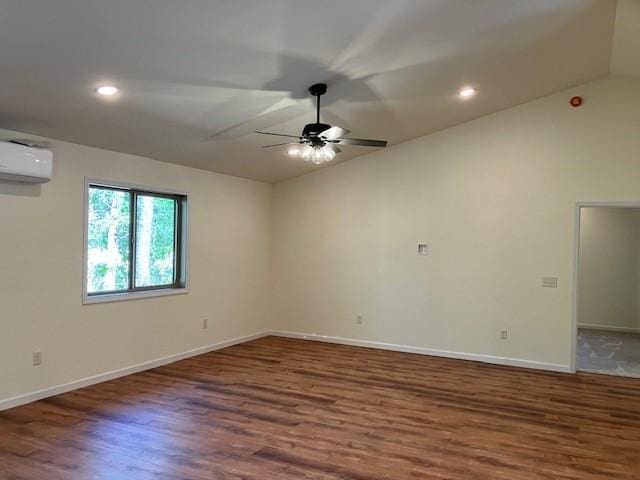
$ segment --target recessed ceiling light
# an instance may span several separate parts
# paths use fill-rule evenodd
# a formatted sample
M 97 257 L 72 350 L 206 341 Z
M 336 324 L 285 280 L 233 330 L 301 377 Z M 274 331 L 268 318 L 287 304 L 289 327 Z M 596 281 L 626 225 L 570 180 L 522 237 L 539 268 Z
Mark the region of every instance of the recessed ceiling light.
M 476 93 L 476 90 L 472 87 L 463 87 L 459 92 L 458 94 L 461 98 L 466 99 L 473 97 Z
M 116 95 L 119 91 L 120 90 L 116 87 L 112 85 L 104 85 L 99 87 L 95 90 L 99 95 L 106 96 L 112 96 Z

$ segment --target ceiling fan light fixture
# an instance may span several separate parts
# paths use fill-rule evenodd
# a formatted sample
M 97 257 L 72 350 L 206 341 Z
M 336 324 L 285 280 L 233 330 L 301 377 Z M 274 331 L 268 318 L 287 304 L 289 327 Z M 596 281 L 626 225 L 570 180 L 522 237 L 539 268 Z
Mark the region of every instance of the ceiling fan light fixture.
M 288 153 L 293 156 L 297 156 L 306 161 L 310 161 L 313 163 L 318 165 L 333 160 L 336 154 L 334 150 L 329 145 L 317 146 L 306 145 L 301 149 L 293 147 L 288 150 Z M 292 152 L 296 149 L 297 153 Z
M 306 145 L 299 154 L 301 158 L 302 158 L 306 161 L 308 161 L 312 159 L 314 155 L 314 148 L 309 145 Z
M 326 145 L 321 149 L 323 150 L 324 160 L 326 162 L 330 161 L 334 159 L 336 154 L 334 150 L 328 145 Z
M 313 163 L 318 164 L 320 164 L 324 162 L 324 155 L 323 148 L 321 147 L 316 147 L 318 148 L 314 148 L 313 159 Z
M 297 157 L 301 156 L 302 150 L 301 148 L 294 146 L 292 147 L 290 147 L 287 151 L 288 155 L 295 157 Z

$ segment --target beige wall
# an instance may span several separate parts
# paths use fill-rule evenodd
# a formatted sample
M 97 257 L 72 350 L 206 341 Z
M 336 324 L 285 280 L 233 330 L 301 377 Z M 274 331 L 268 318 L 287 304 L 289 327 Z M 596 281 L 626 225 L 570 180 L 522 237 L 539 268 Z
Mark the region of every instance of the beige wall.
M 54 179 L 43 186 L 19 186 L 0 183 L 0 400 L 237 337 L 262 331 L 266 328 L 271 227 L 271 186 L 260 183 L 132 156 L 54 141 Z M 189 245 L 189 294 L 82 306 L 83 193 L 85 176 L 95 177 L 187 191 L 189 195 L 190 230 Z M 32 367 L 32 351 L 43 352 L 43 366 Z M 0 138 L 15 138 L 23 135 L 0 131 Z M 203 318 L 209 318 L 209 329 L 201 329 Z
M 563 366 L 570 365 L 572 329 L 572 287 L 575 210 L 577 201 L 640 201 L 640 81 L 628 78 L 611 77 L 596 81 L 274 186 L 274 325 L 277 329 L 528 360 Z M 583 94 L 586 103 L 579 110 L 568 107 L 568 100 L 573 94 Z M 542 276 L 558 276 L 558 289 L 540 287 Z M 417 256 L 417 243 L 426 241 L 431 247 L 430 256 Z M 509 330 L 509 340 L 499 340 L 501 329 Z M 356 315 L 363 314 L 364 325 L 356 325 Z
M 638 53 L 640 50 L 640 0 L 617 0 L 617 4 L 613 43 L 612 56 L 610 66 L 611 73 L 621 75 L 629 75 L 640 76 L 640 63 L 638 60 Z
M 635 329 L 640 329 L 639 306 L 638 302 L 640 287 L 640 209 L 630 208 L 581 208 L 578 290 L 578 321 L 579 325 Z

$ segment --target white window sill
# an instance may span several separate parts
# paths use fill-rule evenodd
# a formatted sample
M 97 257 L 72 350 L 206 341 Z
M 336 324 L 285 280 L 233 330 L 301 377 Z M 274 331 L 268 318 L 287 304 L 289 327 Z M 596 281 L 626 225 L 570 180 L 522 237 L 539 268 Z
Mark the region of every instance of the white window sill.
M 123 301 L 150 298 L 173 295 L 188 294 L 188 288 L 168 288 L 166 289 L 148 290 L 146 291 L 130 292 L 96 295 L 89 295 L 85 294 L 83 297 L 83 304 L 86 305 L 100 303 Z

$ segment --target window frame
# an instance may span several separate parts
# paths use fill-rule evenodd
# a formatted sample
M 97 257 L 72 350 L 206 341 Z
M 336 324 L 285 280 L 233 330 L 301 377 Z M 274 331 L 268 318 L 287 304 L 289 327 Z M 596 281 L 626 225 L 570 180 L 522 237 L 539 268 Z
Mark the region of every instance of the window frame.
M 89 304 L 110 302 L 188 293 L 188 254 L 189 208 L 188 193 L 168 188 L 159 188 L 119 181 L 85 177 L 84 188 L 83 256 L 83 293 L 82 304 Z M 89 191 L 91 187 L 103 188 L 123 191 L 131 194 L 130 217 L 129 223 L 130 229 L 129 282 L 130 288 L 126 290 L 88 293 L 88 239 L 89 217 Z M 170 284 L 155 286 L 135 287 L 135 267 L 136 259 L 135 255 L 136 215 L 136 199 L 137 195 L 147 195 L 164 198 L 169 198 L 176 201 L 176 227 L 179 229 L 175 237 L 175 269 L 174 282 Z

